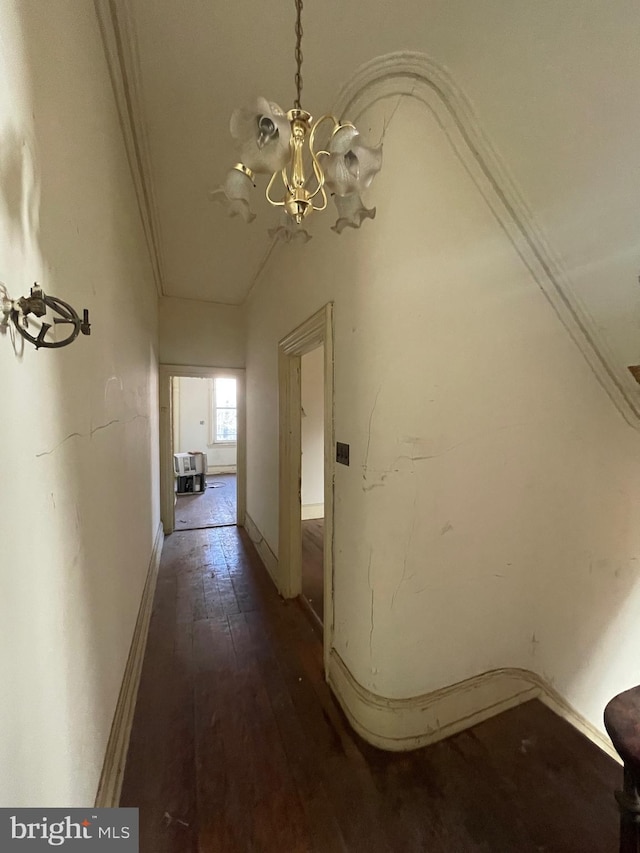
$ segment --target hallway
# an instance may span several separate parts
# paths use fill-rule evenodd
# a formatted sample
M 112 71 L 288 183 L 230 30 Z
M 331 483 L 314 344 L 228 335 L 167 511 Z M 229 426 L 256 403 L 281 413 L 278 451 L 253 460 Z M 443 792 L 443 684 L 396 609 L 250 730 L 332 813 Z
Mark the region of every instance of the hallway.
M 622 778 L 620 768 L 577 732 L 537 702 L 531 702 L 429 748 L 397 755 L 372 749 L 351 731 L 322 677 L 321 644 L 297 604 L 278 598 L 245 532 L 234 527 L 176 533 L 167 539 L 164 549 L 120 805 L 140 807 L 141 853 L 275 853 L 351 851 L 419 853 L 462 853 L 467 850 L 494 853 L 603 853 L 617 848 L 617 814 L 612 793 Z

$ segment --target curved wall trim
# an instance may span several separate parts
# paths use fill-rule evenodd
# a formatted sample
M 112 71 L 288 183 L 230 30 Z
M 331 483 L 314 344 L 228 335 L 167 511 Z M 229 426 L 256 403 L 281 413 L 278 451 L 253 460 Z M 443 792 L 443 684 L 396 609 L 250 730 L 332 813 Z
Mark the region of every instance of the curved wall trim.
M 412 97 L 422 102 L 435 116 L 459 159 L 562 323 L 582 353 L 593 372 L 627 422 L 636 429 L 640 429 L 640 389 L 623 365 L 618 364 L 594 322 L 573 292 L 569 278 L 530 211 L 503 163 L 482 130 L 466 98 L 447 71 L 422 53 L 402 51 L 381 56 L 361 66 L 339 93 L 333 113 L 356 122 L 365 110 L 381 99 L 396 96 Z
M 331 648 L 325 673 L 327 681 L 352 726 L 366 741 L 379 748 L 391 751 L 405 751 L 429 745 L 466 729 L 526 701 L 537 698 L 567 721 L 609 755 L 620 762 L 609 738 L 575 710 L 546 682 L 535 672 L 517 668 L 504 668 L 489 671 L 429 693 L 402 699 L 388 698 L 372 692 L 357 681 L 335 648 Z M 262 547 L 264 539 L 253 521 L 247 516 L 247 529 L 272 580 L 277 576 L 277 560 L 270 550 Z
M 620 761 L 609 739 L 579 714 L 537 674 L 525 669 L 507 668 L 492 670 L 427 694 L 403 699 L 391 699 L 373 693 L 358 683 L 335 649 L 331 653 L 327 678 L 330 685 L 353 728 L 368 742 L 379 748 L 392 751 L 405 751 L 429 745 L 470 727 L 524 702 L 537 698 L 580 731 L 609 755 Z

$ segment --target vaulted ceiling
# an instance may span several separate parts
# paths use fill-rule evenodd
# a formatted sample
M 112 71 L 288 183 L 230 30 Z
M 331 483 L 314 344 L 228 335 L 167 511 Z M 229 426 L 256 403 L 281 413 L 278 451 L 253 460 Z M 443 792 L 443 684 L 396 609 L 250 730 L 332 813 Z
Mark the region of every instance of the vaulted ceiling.
M 317 116 L 331 108 L 341 87 L 363 62 L 396 50 L 419 50 L 447 69 L 470 103 L 479 124 L 520 191 L 567 282 L 616 353 L 619 365 L 640 361 L 637 229 L 640 188 L 640 79 L 637 64 L 640 11 L 636 0 L 485 0 L 411 0 L 399 5 L 380 0 L 306 0 L 303 15 L 303 105 Z M 114 5 L 123 42 L 130 53 L 128 83 L 138 120 L 165 295 L 233 304 L 242 304 L 271 249 L 267 229 L 275 224 L 278 214 L 256 195 L 257 219 L 248 226 L 209 200 L 209 191 L 219 185 L 235 157 L 228 124 L 232 110 L 262 94 L 288 109 L 294 99 L 294 0 L 259 2 L 247 0 L 119 0 Z M 318 214 L 315 228 L 328 228 L 333 218 Z

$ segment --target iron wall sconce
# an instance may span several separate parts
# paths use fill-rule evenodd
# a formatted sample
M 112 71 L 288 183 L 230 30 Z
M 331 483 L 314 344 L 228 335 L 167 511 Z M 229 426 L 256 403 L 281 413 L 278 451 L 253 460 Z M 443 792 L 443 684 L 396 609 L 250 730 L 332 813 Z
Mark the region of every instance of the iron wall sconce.
M 46 295 L 38 284 L 34 283 L 29 296 L 14 300 L 3 298 L 1 310 L 4 315 L 4 325 L 11 321 L 22 338 L 34 345 L 36 349 L 43 348 L 59 348 L 71 344 L 79 334 L 90 335 L 89 310 L 84 308 L 82 319 L 71 305 L 56 297 Z M 68 335 L 60 340 L 49 341 L 44 338 L 52 325 L 43 320 L 37 335 L 29 334 L 29 315 L 39 318 L 45 317 L 48 309 L 54 313 L 53 322 L 55 326 L 63 324 L 70 326 Z

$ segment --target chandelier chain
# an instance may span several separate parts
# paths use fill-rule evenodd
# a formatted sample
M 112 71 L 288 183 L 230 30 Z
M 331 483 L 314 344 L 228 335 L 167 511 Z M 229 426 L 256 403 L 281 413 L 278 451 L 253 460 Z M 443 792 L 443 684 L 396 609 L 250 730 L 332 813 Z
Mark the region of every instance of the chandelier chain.
M 295 81 L 297 96 L 294 105 L 296 109 L 301 109 L 301 95 L 303 84 L 301 72 L 303 57 L 301 46 L 303 31 L 301 19 L 303 4 L 303 0 L 295 0 L 296 12 L 296 25 L 295 29 L 296 35 L 296 43 L 295 54 L 297 70 L 296 69 Z

